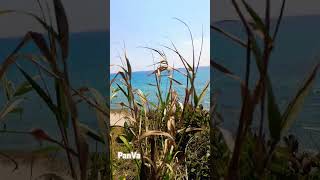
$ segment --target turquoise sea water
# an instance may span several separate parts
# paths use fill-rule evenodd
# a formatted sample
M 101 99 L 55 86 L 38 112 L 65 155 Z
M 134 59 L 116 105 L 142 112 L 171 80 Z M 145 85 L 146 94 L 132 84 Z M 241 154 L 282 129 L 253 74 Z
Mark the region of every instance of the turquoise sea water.
M 306 16 L 304 17 L 289 17 L 285 18 L 281 26 L 275 48 L 270 63 L 269 73 L 277 99 L 277 102 L 283 111 L 289 101 L 298 89 L 299 85 L 309 72 L 315 63 L 320 60 L 320 16 Z M 303 108 L 290 132 L 296 134 L 302 145 L 307 148 L 317 148 L 320 141 L 320 131 L 312 131 L 304 129 L 306 127 L 320 128 L 320 80 L 318 73 L 315 85 L 311 93 L 306 100 Z M 234 131 L 237 126 L 237 120 L 239 116 L 240 98 L 238 83 L 224 76 L 220 73 L 214 71 L 212 79 L 213 91 L 218 93 L 218 106 L 224 118 L 224 125 Z M 235 44 L 221 35 L 211 31 L 211 57 L 221 64 L 227 67 L 237 75 L 244 77 L 245 61 L 245 50 L 241 47 Z M 230 22 L 218 25 L 229 32 L 236 34 L 239 38 L 244 36 L 244 31 L 239 22 Z M 253 60 L 252 66 L 253 72 L 251 78 L 257 80 L 257 70 Z
M 134 89 L 139 89 L 146 95 L 148 100 L 154 103 L 158 102 L 156 95 L 157 89 L 155 86 L 149 85 L 156 83 L 154 75 L 151 71 L 142 71 L 140 72 L 133 72 L 132 77 L 132 85 Z M 210 67 L 199 67 L 195 82 L 196 90 L 199 95 L 200 93 L 208 81 L 210 81 Z M 185 90 L 187 78 L 179 73 L 175 72 L 174 77 L 175 81 L 176 80 L 183 84 L 181 85 L 174 83 L 174 88 L 178 94 L 181 102 L 184 100 Z M 111 108 L 116 109 L 122 108 L 118 103 L 122 102 L 126 103 L 127 102 L 124 95 L 119 91 L 118 93 L 118 97 L 114 98 L 111 103 Z M 167 93 L 169 86 L 169 82 L 167 78 L 163 76 L 163 80 L 161 86 L 161 90 L 163 94 L 163 98 L 165 98 L 165 93 Z M 206 95 L 203 99 L 202 105 L 208 110 L 210 106 L 210 89 L 208 89 Z M 115 74 L 111 74 L 110 78 L 113 79 L 115 76 Z M 113 88 L 117 88 L 115 84 L 113 84 Z

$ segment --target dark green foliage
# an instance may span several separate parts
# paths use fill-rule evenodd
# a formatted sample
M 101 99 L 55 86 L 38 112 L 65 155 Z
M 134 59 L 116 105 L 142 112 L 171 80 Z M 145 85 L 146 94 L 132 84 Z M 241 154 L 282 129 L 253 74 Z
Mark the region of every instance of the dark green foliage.
M 210 169 L 209 165 L 210 149 L 210 145 L 209 132 L 210 131 L 206 130 L 205 131 L 196 133 L 192 138 L 190 138 L 188 145 L 186 149 L 186 164 L 188 173 L 188 177 L 191 179 L 210 179 Z

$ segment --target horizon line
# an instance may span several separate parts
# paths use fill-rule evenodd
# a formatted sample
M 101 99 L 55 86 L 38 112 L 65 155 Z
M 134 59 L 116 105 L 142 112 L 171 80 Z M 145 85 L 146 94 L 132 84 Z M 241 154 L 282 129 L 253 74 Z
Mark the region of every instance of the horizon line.
M 153 70 L 138 70 L 134 71 L 131 72 L 146 72 L 155 71 Z M 199 68 L 206 68 L 211 66 L 209 65 L 203 65 L 199 66 Z M 110 70 L 110 75 L 116 74 L 118 72 L 112 72 L 112 74 Z M 176 69 L 186 69 L 183 67 L 179 67 Z

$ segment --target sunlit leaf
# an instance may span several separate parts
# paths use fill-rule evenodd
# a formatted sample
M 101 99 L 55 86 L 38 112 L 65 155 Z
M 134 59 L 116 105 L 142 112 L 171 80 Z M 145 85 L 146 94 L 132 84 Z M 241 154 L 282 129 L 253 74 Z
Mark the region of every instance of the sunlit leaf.
M 208 81 L 205 86 L 202 90 L 198 98 L 198 100 L 197 104 L 200 104 L 205 96 L 207 91 L 209 87 L 210 81 Z
M 149 130 L 151 131 L 148 131 L 144 133 L 140 136 L 140 141 L 147 137 L 152 136 L 164 136 L 170 138 L 171 140 L 175 140 L 174 139 L 169 133 L 161 131 L 153 130 Z
M 132 147 L 124 136 L 120 135 L 119 138 L 125 145 L 128 150 L 131 151 L 132 151 Z

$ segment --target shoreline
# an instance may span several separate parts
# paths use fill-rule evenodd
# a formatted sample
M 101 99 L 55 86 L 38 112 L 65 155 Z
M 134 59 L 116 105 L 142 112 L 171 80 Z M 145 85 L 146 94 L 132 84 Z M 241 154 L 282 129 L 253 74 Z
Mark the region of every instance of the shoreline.
M 128 111 L 124 109 L 111 109 L 110 112 L 110 126 L 124 126 L 124 124 L 126 120 L 126 118 L 124 118 L 128 115 Z

